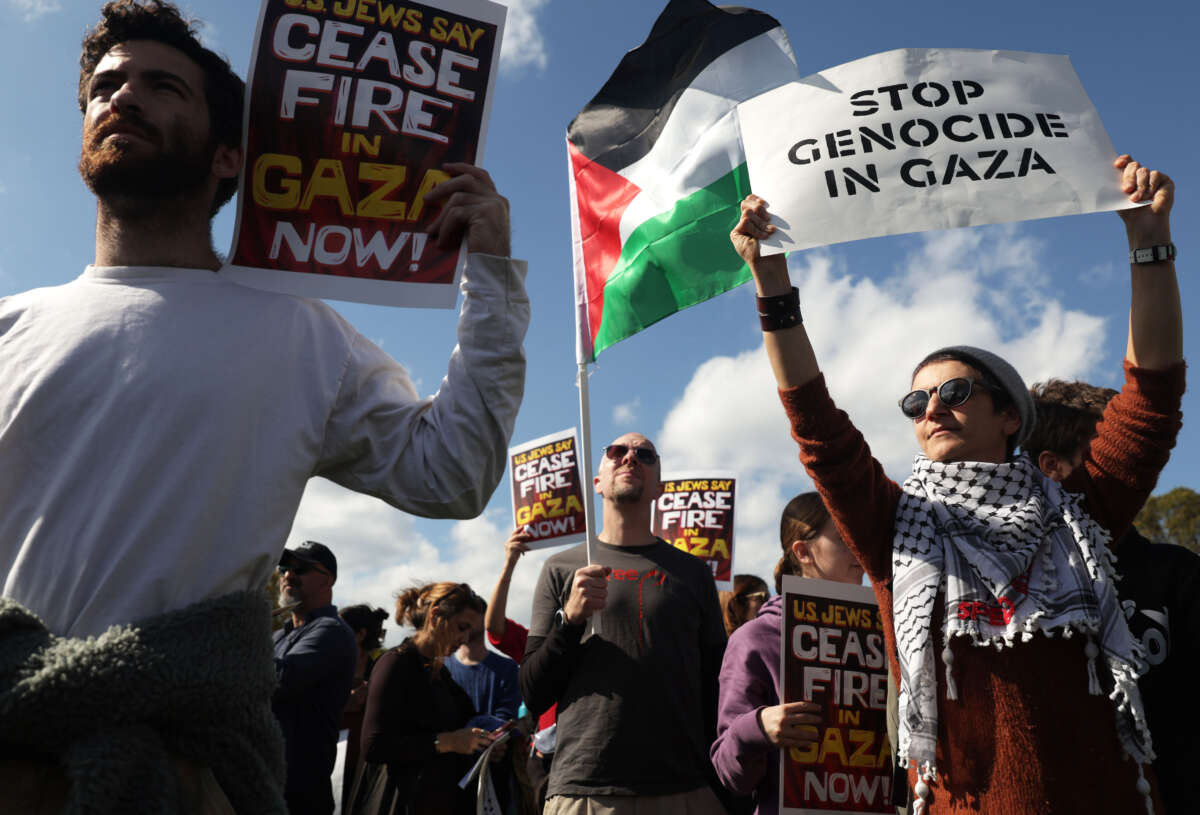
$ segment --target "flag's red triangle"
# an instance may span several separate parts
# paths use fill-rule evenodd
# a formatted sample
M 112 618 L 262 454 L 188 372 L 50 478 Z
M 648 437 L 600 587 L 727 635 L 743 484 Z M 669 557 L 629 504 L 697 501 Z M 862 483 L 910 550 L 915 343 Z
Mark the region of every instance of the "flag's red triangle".
M 593 347 L 600 325 L 604 302 L 604 286 L 621 253 L 620 222 L 623 213 L 640 189 L 622 176 L 584 156 L 575 145 L 567 141 L 572 171 L 574 175 L 579 223 L 578 228 L 586 277 L 588 300 L 588 329 Z

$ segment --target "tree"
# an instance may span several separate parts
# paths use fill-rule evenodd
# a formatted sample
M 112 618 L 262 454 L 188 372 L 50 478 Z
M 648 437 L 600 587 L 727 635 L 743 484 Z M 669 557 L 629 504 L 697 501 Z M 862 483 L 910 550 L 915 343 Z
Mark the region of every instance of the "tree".
M 1187 487 L 1178 487 L 1166 493 L 1150 497 L 1134 521 L 1138 531 L 1152 540 L 1175 543 L 1200 553 L 1200 494 Z

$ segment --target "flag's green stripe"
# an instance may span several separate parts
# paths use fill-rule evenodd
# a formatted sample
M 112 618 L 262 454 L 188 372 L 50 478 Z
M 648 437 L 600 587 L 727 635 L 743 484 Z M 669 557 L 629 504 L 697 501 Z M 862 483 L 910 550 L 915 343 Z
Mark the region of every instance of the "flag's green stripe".
M 605 283 L 601 324 L 594 343 L 593 358 L 609 346 L 678 311 L 704 301 L 733 288 L 750 279 L 750 271 L 733 248 L 728 235 L 739 218 L 739 203 L 750 190 L 747 169 L 744 163 L 708 186 L 677 202 L 672 210 L 640 224 L 625 242 L 616 266 Z

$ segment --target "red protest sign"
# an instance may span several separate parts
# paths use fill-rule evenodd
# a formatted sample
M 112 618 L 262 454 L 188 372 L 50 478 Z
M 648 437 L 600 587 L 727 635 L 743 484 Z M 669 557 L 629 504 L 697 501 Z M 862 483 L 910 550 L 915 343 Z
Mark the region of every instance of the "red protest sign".
M 367 0 L 263 0 L 247 90 L 245 152 L 230 275 L 251 285 L 298 294 L 391 305 L 451 307 L 456 303 L 461 251 L 437 249 L 427 232 L 439 209 L 426 204 L 425 195 L 448 176 L 442 166 L 449 162 L 476 162 L 481 153 L 503 28 L 504 7 L 486 0 L 440 0 L 434 5 Z
M 515 525 L 526 528 L 533 537 L 528 546 L 533 549 L 577 543 L 587 539 L 583 503 L 584 496 L 578 461 L 578 444 L 575 428 L 570 428 L 509 449 L 510 471 Z
M 654 503 L 651 531 L 672 545 L 705 560 L 711 567 L 718 589 L 731 591 L 733 575 L 735 479 L 730 473 L 709 472 L 676 474 L 663 479 L 663 493 Z
M 828 581 L 785 576 L 783 582 L 783 614 L 781 660 L 781 695 L 784 702 L 813 701 L 821 705 L 822 724 L 814 727 L 819 739 L 809 747 L 784 749 L 781 754 L 780 815 L 810 815 L 829 812 L 866 814 L 891 812 L 892 756 L 886 727 L 887 667 L 882 623 L 873 594 L 869 588 Z

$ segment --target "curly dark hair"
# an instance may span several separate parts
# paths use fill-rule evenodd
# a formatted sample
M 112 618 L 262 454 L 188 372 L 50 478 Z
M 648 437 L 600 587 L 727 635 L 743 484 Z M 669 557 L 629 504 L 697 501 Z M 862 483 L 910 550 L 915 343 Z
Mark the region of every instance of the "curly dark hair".
M 1036 466 L 1040 453 L 1045 450 L 1070 458 L 1083 450 L 1091 439 L 1108 403 L 1118 393 L 1114 389 L 1095 386 L 1081 381 L 1068 382 L 1052 378 L 1045 383 L 1037 383 L 1030 389 L 1037 413 L 1037 423 L 1022 447 Z
M 115 45 L 134 40 L 155 41 L 175 48 L 197 63 L 204 75 L 204 92 L 209 116 L 212 144 L 238 148 L 241 144 L 243 106 L 245 90 L 244 82 L 233 71 L 228 60 L 201 45 L 196 30 L 198 21 L 184 18 L 176 6 L 162 0 L 110 0 L 101 9 L 102 19 L 88 31 L 82 42 L 78 91 L 78 102 L 81 112 L 86 112 L 89 86 L 97 64 Z M 210 217 L 231 199 L 237 188 L 237 177 L 220 180 L 210 212 Z

